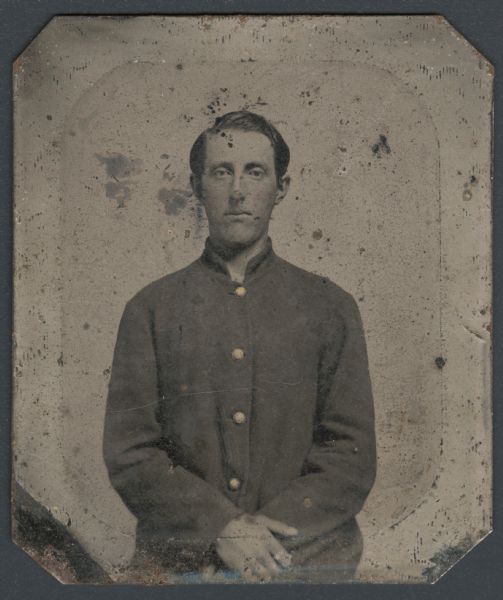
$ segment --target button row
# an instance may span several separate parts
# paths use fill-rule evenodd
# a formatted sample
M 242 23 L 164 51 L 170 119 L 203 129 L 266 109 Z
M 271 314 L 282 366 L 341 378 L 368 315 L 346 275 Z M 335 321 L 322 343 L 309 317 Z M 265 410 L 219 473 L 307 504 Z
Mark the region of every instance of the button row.
M 246 416 L 244 412 L 240 411 L 236 411 L 232 416 L 234 423 L 238 424 L 242 424 L 246 422 Z
M 244 350 L 241 348 L 236 348 L 232 350 L 232 358 L 236 360 L 241 360 L 244 358 L 245 354 Z
M 237 478 L 231 478 L 228 483 L 230 489 L 234 491 L 238 490 L 241 486 L 241 481 Z

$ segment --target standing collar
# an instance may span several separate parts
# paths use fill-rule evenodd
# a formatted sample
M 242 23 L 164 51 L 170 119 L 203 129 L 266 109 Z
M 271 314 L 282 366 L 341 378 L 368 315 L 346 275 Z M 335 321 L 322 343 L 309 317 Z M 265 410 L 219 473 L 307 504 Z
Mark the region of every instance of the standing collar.
M 205 247 L 200 261 L 206 266 L 218 272 L 223 273 L 229 278 L 229 275 L 225 259 L 225 251 L 217 247 L 208 236 L 205 243 Z M 245 275 L 245 281 L 266 269 L 266 267 L 272 263 L 276 255 L 273 251 L 271 237 L 268 237 L 265 247 L 256 255 L 250 259 L 247 265 Z

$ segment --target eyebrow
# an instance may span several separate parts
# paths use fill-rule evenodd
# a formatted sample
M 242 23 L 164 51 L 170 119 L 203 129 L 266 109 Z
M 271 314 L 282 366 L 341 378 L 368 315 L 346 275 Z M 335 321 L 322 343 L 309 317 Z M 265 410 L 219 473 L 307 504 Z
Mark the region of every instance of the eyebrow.
M 215 170 L 215 169 L 223 167 L 231 171 L 233 171 L 233 166 L 231 163 L 227 162 L 223 161 L 225 162 L 218 162 L 208 165 L 208 170 Z
M 225 161 L 220 162 L 216 162 L 212 164 L 208 165 L 208 170 L 214 170 L 218 168 L 225 168 L 231 171 L 235 170 L 233 164 Z M 245 169 L 247 170 L 252 169 L 258 167 L 267 172 L 269 171 L 268 166 L 260 161 L 254 161 L 245 164 Z
M 250 162 L 245 165 L 245 169 L 250 169 L 258 167 L 265 171 L 266 172 L 268 172 L 269 169 L 268 168 L 264 163 L 258 162 Z

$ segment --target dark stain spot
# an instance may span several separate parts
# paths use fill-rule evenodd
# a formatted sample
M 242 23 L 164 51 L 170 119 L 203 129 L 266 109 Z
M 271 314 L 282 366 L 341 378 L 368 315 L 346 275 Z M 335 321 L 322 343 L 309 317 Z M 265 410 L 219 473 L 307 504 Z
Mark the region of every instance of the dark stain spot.
M 183 65 L 182 63 L 178 63 L 176 66 L 176 69 L 179 70 L 183 70 Z
M 133 175 L 138 175 L 141 171 L 142 161 L 139 159 L 132 159 L 120 153 L 111 153 L 106 156 L 95 154 L 95 156 L 100 163 L 105 166 L 106 174 L 111 178 L 117 180 L 129 177 Z
M 158 193 L 158 200 L 163 203 L 166 214 L 173 216 L 178 215 L 181 210 L 185 208 L 188 199 L 192 193 L 187 190 L 161 188 Z
M 89 323 L 85 322 L 83 325 L 83 329 L 88 330 L 90 327 Z
M 60 366 L 64 366 L 63 353 L 61 352 L 57 360 L 57 364 Z
M 321 239 L 323 234 L 321 229 L 316 229 L 312 234 L 312 238 L 315 240 L 319 240 Z
M 111 367 L 107 367 L 107 368 L 103 370 L 103 376 L 108 377 L 110 375 L 111 371 Z
M 187 239 L 190 237 L 190 232 L 191 234 L 190 230 L 185 230 L 184 233 L 184 238 Z
M 478 181 L 476 176 L 475 175 L 471 175 L 470 178 L 470 183 L 473 185 L 477 183 Z
M 379 140 L 371 148 L 374 155 L 378 158 L 382 157 L 383 153 L 387 154 L 391 154 L 391 149 L 388 142 L 387 137 L 383 134 L 379 134 Z
M 15 539 L 20 546 L 29 550 L 32 558 L 50 572 L 56 575 L 62 582 L 73 584 L 79 583 L 108 584 L 112 583 L 110 578 L 71 534 L 68 530 L 72 523 L 67 513 L 66 526 L 60 521 L 56 519 L 48 509 L 36 501 L 20 485 L 16 483 L 15 494 L 15 510 L 13 514 L 13 526 Z
M 163 180 L 166 180 L 170 182 L 175 178 L 175 175 L 169 171 L 171 165 L 169 165 L 163 170 L 163 174 L 162 176 Z
M 47 120 L 52 121 L 53 118 L 52 115 L 48 114 L 49 115 L 46 115 Z
M 113 199 L 117 201 L 117 208 L 124 208 L 126 201 L 130 200 L 131 194 L 130 189 L 125 183 L 121 182 L 116 182 L 112 181 L 106 183 L 105 188 L 107 198 Z
M 443 369 L 446 363 L 446 360 L 441 356 L 435 358 L 435 363 L 438 369 Z
M 463 557 L 474 546 L 474 542 L 470 536 L 466 536 L 456 545 L 451 547 L 445 546 L 440 550 L 434 554 L 430 561 L 433 564 L 423 570 L 422 574 L 428 582 L 434 582 Z

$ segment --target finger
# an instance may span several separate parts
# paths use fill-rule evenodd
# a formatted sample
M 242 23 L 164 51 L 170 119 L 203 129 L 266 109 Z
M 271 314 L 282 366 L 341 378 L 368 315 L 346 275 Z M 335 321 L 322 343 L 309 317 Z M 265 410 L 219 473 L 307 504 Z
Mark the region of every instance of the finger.
M 216 567 L 213 565 L 209 565 L 204 568 L 202 572 L 202 576 L 203 580 L 211 580 L 215 577 Z
M 268 569 L 260 562 L 257 561 L 253 563 L 252 568 L 254 574 L 258 577 L 259 581 L 264 582 L 270 581 L 271 578 L 271 574 L 270 574 Z
M 267 527 L 271 531 L 277 533 L 284 536 L 293 536 L 298 535 L 298 530 L 294 527 L 292 527 L 280 521 L 267 517 L 261 514 L 257 519 L 260 523 Z
M 258 559 L 261 564 L 265 567 L 269 575 L 269 576 L 273 576 L 279 573 L 279 567 L 277 562 L 273 558 L 269 552 L 265 551 Z
M 250 583 L 258 581 L 258 578 L 253 571 L 250 565 L 244 567 L 242 571 L 243 579 L 244 577 L 245 581 L 250 582 Z
M 273 558 L 283 567 L 289 567 L 291 563 L 292 558 L 291 554 L 281 545 L 281 543 L 272 535 L 267 546 L 268 549 Z

